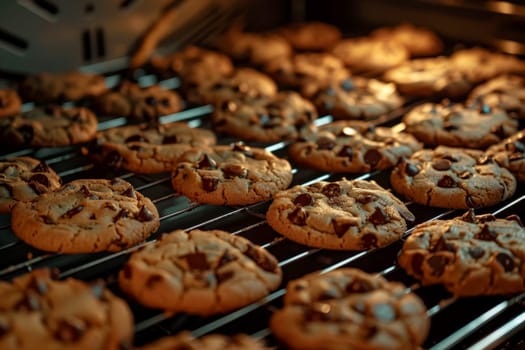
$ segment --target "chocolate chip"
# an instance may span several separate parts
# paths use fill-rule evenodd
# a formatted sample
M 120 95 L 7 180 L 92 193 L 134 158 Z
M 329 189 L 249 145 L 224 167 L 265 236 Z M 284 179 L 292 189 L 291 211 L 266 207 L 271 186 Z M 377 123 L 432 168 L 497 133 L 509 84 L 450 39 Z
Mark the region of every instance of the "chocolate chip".
M 113 218 L 113 222 L 116 222 L 122 218 L 124 218 L 129 217 L 130 213 L 127 209 L 121 209 Z
M 198 168 L 201 169 L 215 169 L 217 168 L 217 164 L 216 161 L 211 158 L 208 154 L 204 153 L 202 157 L 202 158 L 197 165 Z
M 42 162 L 41 162 L 34 168 L 33 168 L 32 172 L 48 172 L 50 170 L 48 165 L 46 163 Z
M 368 164 L 373 168 L 380 162 L 383 156 L 382 155 L 378 150 L 374 149 L 369 149 L 371 150 L 366 151 L 364 155 L 364 161 Z
M 201 179 L 203 189 L 208 192 L 211 192 L 216 190 L 218 186 L 219 182 L 219 179 L 215 177 L 208 175 L 204 175 Z
M 190 269 L 202 271 L 208 270 L 211 268 L 209 264 L 207 259 L 206 254 L 205 254 L 201 252 L 195 252 L 179 257 L 183 260 L 185 260 L 188 265 Z
M 512 258 L 512 257 L 505 253 L 498 253 L 495 258 L 503 267 L 506 273 L 507 272 L 511 272 L 515 269 L 515 264 Z
M 389 304 L 384 303 L 380 303 L 372 306 L 372 314 L 374 315 L 376 319 L 383 321 L 392 321 L 396 319 L 396 312 L 394 308 Z
M 130 198 L 137 199 L 136 193 L 133 187 L 129 187 L 121 193 L 123 195 Z
M 444 171 L 450 169 L 452 164 L 450 160 L 446 159 L 437 159 L 432 162 L 432 167 L 436 170 L 440 171 Z
M 350 227 L 351 225 L 347 222 L 341 222 L 335 218 L 333 219 L 332 220 L 332 225 L 334 229 L 334 231 L 337 236 L 337 237 L 342 238 Z
M 420 170 L 419 169 L 416 165 L 407 162 L 405 165 L 404 170 L 406 174 L 410 176 L 414 176 L 418 174 Z
M 55 221 L 50 218 L 52 217 L 47 216 L 43 215 L 45 216 L 41 216 L 41 218 L 45 224 L 46 224 L 50 225 L 55 224 Z
M 108 153 L 107 153 L 105 157 L 104 156 L 104 161 L 107 165 L 115 167 L 119 167 L 121 166 L 123 161 L 123 157 L 116 151 L 112 151 Z
M 166 135 L 163 137 L 162 144 L 175 144 L 179 142 L 178 139 L 177 135 Z
M 369 249 L 377 247 L 377 238 L 375 234 L 371 233 L 367 233 L 361 237 L 361 242 L 360 242 L 363 249 Z
M 222 283 L 230 279 L 234 276 L 234 272 L 230 270 L 226 271 L 222 271 L 217 273 L 217 279 L 219 283 Z
M 47 176 L 43 174 L 38 173 L 31 176 L 29 180 L 29 184 L 33 190 L 36 194 L 41 194 L 47 192 L 49 189 L 50 184 Z
M 388 223 L 390 220 L 389 216 L 385 213 L 383 209 L 379 207 L 377 207 L 373 213 L 368 217 L 368 220 L 374 225 L 382 225 Z
M 9 332 L 10 328 L 9 324 L 6 322 L 8 321 L 0 320 L 0 338 L 1 338 L 7 334 Z
M 485 224 L 482 228 L 480 232 L 476 234 L 475 238 L 480 240 L 489 241 L 494 241 L 497 239 L 498 235 L 498 233 L 491 230 L 489 226 Z
M 145 283 L 146 288 L 152 288 L 157 284 L 163 281 L 165 279 L 160 275 L 153 275 L 148 277 Z
M 335 146 L 335 141 L 330 138 L 326 137 L 320 137 L 316 142 L 318 149 L 323 150 L 330 150 L 334 148 Z
M 73 208 L 69 210 L 65 213 L 64 212 L 63 217 L 67 218 L 71 218 L 76 215 L 80 213 L 84 208 L 83 204 L 78 206 Z
M 219 260 L 218 263 L 217 268 L 221 267 L 224 265 L 228 264 L 228 263 L 236 260 L 236 257 L 229 252 L 230 251 L 225 251 Z
M 145 206 L 143 206 L 140 210 L 137 216 L 137 219 L 141 222 L 145 222 L 152 221 L 156 218 L 155 217 L 151 211 Z
M 294 224 L 298 225 L 302 225 L 301 226 L 306 224 L 306 219 L 307 215 L 305 211 L 301 207 L 297 208 L 292 212 L 288 214 L 288 220 Z
M 88 186 L 82 185 L 79 191 L 85 198 L 89 198 L 90 199 L 95 200 L 99 199 L 97 195 L 93 194 L 87 187 Z
M 32 142 L 34 135 L 34 130 L 32 126 L 28 125 L 23 125 L 17 129 L 17 131 L 21 136 L 25 144 L 29 144 Z
M 422 253 L 417 253 L 413 255 L 412 256 L 411 265 L 414 272 L 418 275 L 422 275 L 422 265 L 424 261 L 425 257 Z
M 339 196 L 341 193 L 341 188 L 338 184 L 334 183 L 330 183 L 323 186 L 321 193 L 325 195 L 326 197 L 331 198 Z
M 54 335 L 55 338 L 60 340 L 64 342 L 70 343 L 78 341 L 83 335 L 86 330 L 86 327 L 83 321 L 79 319 L 65 319 L 60 321 L 56 331 Z
M 346 145 L 341 148 L 341 149 L 337 154 L 338 157 L 345 157 L 350 159 L 351 161 L 353 158 L 353 150 L 351 146 Z
M 471 257 L 475 259 L 479 259 L 480 258 L 484 255 L 485 251 L 480 247 L 470 247 L 468 250 L 468 252 Z
M 302 207 L 310 205 L 313 203 L 313 199 L 311 195 L 307 193 L 303 193 L 301 194 L 300 194 L 294 198 L 293 203 L 298 207 Z
M 456 182 L 455 181 L 452 177 L 448 175 L 444 175 L 437 183 L 438 186 L 444 188 L 451 188 L 456 186 Z
M 275 272 L 278 268 L 277 262 L 271 259 L 265 254 L 263 250 L 250 243 L 246 246 L 246 250 L 242 253 L 251 259 L 261 268 L 266 271 L 271 272 Z
M 372 291 L 374 289 L 373 287 L 368 281 L 360 279 L 354 279 L 354 280 L 347 284 L 345 288 L 346 292 L 349 293 L 364 293 Z
M 242 178 L 246 178 L 248 173 L 248 170 L 241 165 L 237 164 L 226 164 L 222 169 L 225 178 L 230 179 L 232 179 L 236 177 Z
M 149 142 L 148 139 L 141 135 L 136 134 L 138 135 L 133 135 L 125 139 L 125 143 L 136 142 Z
M 155 106 L 159 103 L 158 102 L 156 98 L 152 96 L 149 96 L 145 98 L 145 102 L 149 105 L 154 107 Z
M 441 236 L 435 244 L 430 250 L 431 252 L 442 251 L 446 251 L 455 252 L 455 245 L 452 243 L 448 242 Z
M 430 266 L 432 270 L 431 274 L 438 277 L 442 275 L 446 266 L 449 262 L 449 258 L 441 255 L 434 255 L 428 259 L 427 262 L 429 266 Z

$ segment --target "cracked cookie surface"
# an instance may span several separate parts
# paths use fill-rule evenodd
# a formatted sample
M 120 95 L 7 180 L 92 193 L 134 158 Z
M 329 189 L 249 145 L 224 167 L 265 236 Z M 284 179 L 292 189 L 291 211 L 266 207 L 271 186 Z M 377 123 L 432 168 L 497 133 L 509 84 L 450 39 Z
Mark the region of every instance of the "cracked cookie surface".
M 19 202 L 12 209 L 11 225 L 16 236 L 35 248 L 47 251 L 67 253 L 87 253 L 103 251 L 118 251 L 141 242 L 158 229 L 160 223 L 158 211 L 150 199 L 145 197 L 134 189 L 131 184 L 121 179 L 116 178 L 111 180 L 101 179 L 85 179 L 75 180 L 64 185 L 59 189 L 42 195 L 30 202 Z
M 0 144 L 9 147 L 49 147 L 66 146 L 80 143 L 88 141 L 94 138 L 96 133 L 98 124 L 97 119 L 91 111 L 85 108 L 68 108 L 56 106 L 49 106 L 44 109 L 36 109 L 13 116 L 4 118 L 0 118 Z
M 518 122 L 507 115 L 505 111 L 484 106 L 465 107 L 461 104 L 442 104 L 426 103 L 416 107 L 404 116 L 402 120 L 406 127 L 404 131 L 412 134 L 424 144 L 434 146 L 440 145 L 456 147 L 484 149 L 517 132 Z
M 505 218 L 497 218 L 491 214 L 475 215 L 473 210 L 469 210 L 462 216 L 447 220 L 436 220 L 417 225 L 404 243 L 398 259 L 400 266 L 413 276 L 422 281 L 423 285 L 442 284 L 452 293 L 457 296 L 471 296 L 515 293 L 525 291 L 525 250 L 522 243 L 525 239 L 525 229 L 519 217 L 515 214 Z
M 121 289 L 145 306 L 169 311 L 184 312 L 205 316 L 228 312 L 257 301 L 279 286 L 282 278 L 282 273 L 276 259 L 267 251 L 244 238 L 219 230 L 204 231 L 200 230 L 185 231 L 177 230 L 163 235 L 159 240 L 142 248 L 132 255 L 119 274 L 119 284 Z
M 246 101 L 240 101 L 230 100 L 226 101 L 215 109 L 212 115 L 212 119 L 214 130 L 234 136 L 245 141 L 278 142 L 287 139 L 295 139 L 298 135 L 301 128 L 317 119 L 317 112 L 314 106 L 310 101 L 305 99 L 295 92 L 289 91 L 287 92 L 281 92 L 274 96 L 270 97 L 263 97 Z
M 171 172 L 176 164 L 179 157 L 185 152 L 196 146 L 213 146 L 216 142 L 216 136 L 209 130 L 189 127 L 186 123 L 178 122 L 177 123 L 161 124 L 154 126 L 148 124 L 136 125 L 131 125 L 109 129 L 99 132 L 96 139 L 91 143 L 82 149 L 82 153 L 99 163 L 112 167 L 139 173 L 150 173 Z
M 438 207 L 463 209 L 485 207 L 497 204 L 511 197 L 516 190 L 517 182 L 514 176 L 506 169 L 500 166 L 482 151 L 478 150 L 440 146 L 433 150 L 426 149 L 418 151 L 409 158 L 398 164 L 393 170 L 390 177 L 391 184 L 394 190 L 410 200 L 423 205 Z
M 369 123 L 357 121 L 337 121 L 318 127 L 314 126 L 303 129 L 298 140 L 291 144 L 289 148 L 290 158 L 297 164 L 322 171 L 342 173 L 364 173 L 374 170 L 391 168 L 395 165 L 404 157 L 408 157 L 421 148 L 421 144 L 412 135 L 402 132 L 398 133 L 387 127 L 375 127 Z
M 194 149 L 187 152 L 179 158 L 179 163 L 172 174 L 172 186 L 179 193 L 198 203 L 218 205 L 247 205 L 270 199 L 275 193 L 288 187 L 292 180 L 291 166 L 287 160 L 279 158 L 262 148 L 250 147 L 241 143 L 237 143 L 230 145 L 221 145 L 206 149 Z
M 525 129 L 496 144 L 491 146 L 486 151 L 487 156 L 491 157 L 495 162 L 509 170 L 514 175 L 518 181 L 525 182 Z
M 290 349 L 312 350 L 323 349 L 387 349 L 394 350 L 417 349 L 425 339 L 429 331 L 430 322 L 425 305 L 417 295 L 407 291 L 403 284 L 396 282 L 390 282 L 378 275 L 372 275 L 354 268 L 341 268 L 322 274 L 315 272 L 288 283 L 284 300 L 284 307 L 273 314 L 270 320 L 270 327 L 274 335 Z
M 68 72 L 64 73 L 43 73 L 30 76 L 25 79 L 19 86 L 19 92 L 24 101 L 42 104 L 47 103 L 60 103 L 70 101 L 76 101 L 87 98 L 98 96 L 106 92 L 107 88 L 104 77 L 99 75 L 95 75 L 79 72 Z
M 290 189 L 277 193 L 266 214 L 268 224 L 276 231 L 293 241 L 312 247 L 343 250 L 364 250 L 384 246 L 393 242 L 402 237 L 407 228 L 406 220 L 413 221 L 414 216 L 403 203 L 387 190 L 372 181 L 343 179 L 339 181 L 331 182 L 323 181 L 306 186 L 296 186 Z
M 17 277 L 10 282 L 0 281 L 0 325 L 2 332 L 0 339 L 0 347 L 4 350 L 25 350 L 42 349 L 65 350 L 69 349 L 90 350 L 117 350 L 132 346 L 133 330 L 133 316 L 127 304 L 121 299 L 115 296 L 100 283 L 90 285 L 82 281 L 71 278 L 60 280 L 52 279 L 52 272 L 47 269 L 39 269 Z
M 54 170 L 41 161 L 30 157 L 14 157 L 0 161 L 0 213 L 8 213 L 16 203 L 20 201 L 25 202 L 30 201 L 42 194 L 60 188 L 61 180 Z

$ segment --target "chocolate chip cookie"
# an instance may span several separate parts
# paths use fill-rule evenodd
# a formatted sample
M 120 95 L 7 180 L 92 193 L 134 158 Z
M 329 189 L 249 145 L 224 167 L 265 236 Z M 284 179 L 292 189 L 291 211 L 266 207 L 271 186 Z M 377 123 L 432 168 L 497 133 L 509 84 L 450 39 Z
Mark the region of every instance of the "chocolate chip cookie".
M 15 278 L 12 282 L 0 281 L 0 325 L 2 332 L 0 339 L 0 348 L 7 350 L 55 349 L 60 350 L 72 349 L 85 350 L 117 350 L 131 347 L 133 336 L 133 315 L 125 302 L 114 295 L 100 283 L 90 284 L 71 278 L 59 280 L 53 278 L 53 273 L 48 269 L 39 269 Z
M 451 61 L 448 57 L 436 57 L 411 60 L 386 71 L 383 77 L 386 81 L 395 83 L 399 91 L 404 95 L 418 97 L 447 97 L 457 99 L 465 97 L 472 88 L 474 84 L 467 75 L 454 67 Z
M 19 113 L 21 108 L 21 101 L 16 91 L 9 89 L 0 89 L 0 118 L 11 116 Z
M 206 149 L 194 149 L 186 152 L 179 159 L 179 164 L 175 169 L 172 175 L 172 185 L 177 192 L 198 203 L 218 205 L 246 205 L 270 199 L 275 193 L 288 187 L 292 180 L 291 167 L 287 160 L 279 158 L 262 148 L 250 147 L 241 143 L 237 143 L 230 145 L 221 145 Z
M 234 69 L 231 59 L 226 55 L 216 51 L 210 50 L 196 46 L 190 45 L 180 51 L 168 56 L 161 57 L 159 56 L 152 58 L 151 64 L 156 73 L 165 78 L 175 76 L 182 78 L 183 84 L 193 82 L 199 83 L 204 81 L 210 79 L 210 76 L 224 76 L 232 74 Z
M 470 93 L 467 104 L 470 105 L 486 106 L 493 108 L 503 109 L 510 117 L 518 119 L 525 119 L 525 78 L 517 75 L 505 75 L 490 80 L 483 84 L 477 87 Z
M 493 145 L 488 148 L 486 153 L 488 157 L 492 159 L 501 166 L 506 168 L 516 177 L 518 181 L 523 182 L 525 181 L 525 130 L 522 130 L 497 144 Z
M 137 348 L 137 350 L 174 350 L 178 349 L 197 350 L 264 350 L 269 348 L 265 347 L 263 343 L 243 334 L 239 334 L 231 336 L 227 336 L 219 334 L 210 334 L 197 339 L 193 337 L 190 332 L 185 331 L 173 336 L 164 337 L 144 346 Z
M 304 96 L 309 97 L 313 96 L 317 91 L 333 82 L 338 83 L 347 78 L 350 74 L 340 59 L 328 53 L 302 53 L 289 57 L 284 57 L 273 60 L 264 66 L 264 70 L 285 88 L 296 89 L 300 91 Z
M 329 114 L 338 119 L 355 119 L 368 120 L 375 119 L 392 111 L 398 108 L 403 104 L 403 100 L 397 92 L 396 87 L 393 83 L 384 83 L 374 79 L 369 79 L 361 77 L 349 77 L 338 83 L 332 83 L 327 87 L 321 90 L 314 96 L 313 101 L 321 114 Z
M 98 122 L 96 116 L 89 110 L 85 108 L 68 108 L 56 106 L 49 106 L 44 109 L 35 109 L 13 116 L 4 118 L 0 118 L 0 145 L 8 148 L 17 147 L 51 147 L 66 146 L 86 142 L 94 138 L 96 134 Z
M 253 98 L 274 96 L 277 92 L 277 85 L 269 76 L 251 68 L 238 68 L 231 75 L 220 77 L 214 77 L 208 80 L 187 87 L 185 91 L 187 99 L 193 103 L 200 104 L 219 104 L 224 101 L 235 100 L 235 99 L 246 100 Z
M 289 155 L 292 160 L 299 165 L 326 172 L 349 173 L 363 173 L 379 169 L 387 169 L 393 167 L 404 157 L 408 157 L 421 148 L 421 144 L 410 134 L 401 132 L 395 132 L 389 127 L 375 127 L 370 123 L 355 121 L 337 121 L 320 127 L 313 126 L 303 129 L 298 140 L 289 146 Z
M 491 206 L 507 199 L 513 195 L 517 186 L 515 177 L 506 169 L 500 166 L 482 151 L 478 150 L 439 146 L 433 150 L 427 149 L 418 151 L 409 158 L 398 164 L 393 170 L 390 178 L 393 189 L 398 193 L 410 200 L 423 205 L 447 208 L 465 209 Z
M 215 109 L 212 115 L 212 119 L 214 130 L 234 136 L 244 141 L 277 142 L 287 139 L 296 139 L 301 128 L 310 123 L 318 117 L 316 109 L 312 103 L 294 91 L 285 91 L 271 97 L 262 97 L 245 101 L 225 101 Z
M 97 138 L 88 145 L 82 148 L 82 153 L 96 162 L 112 167 L 138 173 L 152 173 L 171 172 L 182 154 L 193 147 L 202 146 L 213 146 L 216 142 L 216 137 L 212 131 L 199 128 L 192 128 L 182 122 L 154 125 L 147 124 L 135 125 L 129 125 L 105 130 L 98 133 Z
M 121 179 L 116 178 L 111 180 L 101 179 L 82 179 L 73 181 L 52 192 L 42 194 L 31 202 L 18 202 L 12 209 L 11 225 L 14 232 L 21 240 L 34 247 L 46 251 L 68 253 L 87 253 L 103 251 L 119 251 L 141 242 L 158 229 L 159 225 L 159 215 L 155 206 L 150 199 L 145 197 L 134 189 L 131 184 Z
M 14 205 L 19 201 L 26 202 L 32 200 L 41 194 L 52 191 L 60 187 L 61 181 L 60 177 L 48 166 L 42 161 L 29 157 L 15 157 L 0 161 L 0 213 L 9 213 Z
M 447 220 L 436 220 L 417 225 L 412 233 L 405 242 L 399 256 L 399 264 L 411 275 L 422 281 L 423 285 L 442 284 L 452 293 L 457 296 L 468 296 L 502 294 L 516 293 L 525 291 L 525 271 L 522 267 L 525 259 L 525 251 L 521 244 L 525 238 L 525 229 L 519 217 L 515 214 L 505 218 L 497 218 L 491 214 L 475 215 L 473 210 L 469 210 L 462 216 Z
M 101 95 L 107 91 L 107 87 L 103 76 L 96 75 L 79 72 L 66 72 L 64 73 L 41 73 L 27 77 L 19 86 L 19 92 L 24 101 L 42 104 L 47 103 L 59 103 L 69 101 L 75 101 Z
M 134 120 L 156 122 L 159 117 L 175 113 L 181 111 L 184 107 L 182 100 L 178 93 L 172 90 L 167 90 L 157 85 L 153 85 L 148 87 L 141 87 L 134 83 L 127 81 L 123 81 L 115 90 L 100 96 L 94 100 L 94 108 L 100 114 L 106 116 L 112 116 L 125 117 Z
M 443 42 L 435 33 L 428 29 L 421 27 L 417 27 L 408 23 L 404 23 L 397 26 L 391 27 L 384 27 L 374 30 L 370 35 L 374 38 L 385 41 L 392 41 L 402 45 L 408 50 L 411 56 L 430 56 L 439 54 L 443 49 Z
M 410 133 L 423 143 L 433 146 L 440 145 L 469 148 L 484 149 L 491 145 L 497 143 L 518 131 L 518 122 L 507 115 L 503 110 L 491 108 L 485 105 L 467 107 L 462 104 L 451 104 L 447 102 L 441 104 L 427 103 L 417 106 L 404 116 L 402 120 L 405 125 L 405 132 Z
M 386 349 L 395 350 L 418 349 L 425 339 L 430 329 L 430 320 L 426 313 L 426 308 L 423 302 L 416 294 L 406 291 L 406 287 L 401 283 L 388 281 L 380 276 L 375 276 L 354 268 L 342 268 L 324 274 L 312 273 L 288 283 L 284 300 L 284 307 L 273 314 L 270 320 L 270 327 L 275 337 L 290 349 L 310 350 L 327 349 Z
M 177 230 L 164 235 L 157 241 L 132 254 L 130 258 L 119 274 L 119 284 L 121 289 L 142 304 L 148 307 L 177 312 L 184 312 L 206 316 L 232 311 L 262 298 L 281 284 L 282 272 L 275 258 L 264 249 L 239 236 L 235 236 L 225 231 L 215 230 L 210 231 L 194 230 L 187 232 Z
M 407 229 L 406 220 L 413 221 L 414 216 L 403 203 L 388 191 L 373 181 L 343 179 L 335 182 L 320 182 L 305 186 L 297 186 L 277 193 L 267 212 L 266 216 L 268 223 L 273 229 L 291 240 L 311 247 L 342 250 L 363 250 L 385 246 L 399 239 Z
M 335 26 L 327 23 L 315 21 L 309 22 L 295 22 L 278 29 L 277 32 L 285 38 L 295 50 L 302 51 L 327 51 L 341 39 L 342 35 L 341 31 Z
M 404 46 L 395 41 L 385 41 L 367 37 L 354 38 L 342 40 L 333 47 L 331 53 L 343 61 L 346 66 L 354 72 L 361 71 L 369 71 L 382 72 L 390 68 L 397 66 L 406 61 L 409 57 L 409 52 Z

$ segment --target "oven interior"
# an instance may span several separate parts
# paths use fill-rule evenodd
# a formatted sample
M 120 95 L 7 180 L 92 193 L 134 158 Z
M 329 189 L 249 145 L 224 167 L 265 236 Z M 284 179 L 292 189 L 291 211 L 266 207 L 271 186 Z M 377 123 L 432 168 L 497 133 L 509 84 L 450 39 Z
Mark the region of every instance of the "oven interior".
M 314 249 L 291 242 L 273 231 L 264 220 L 268 202 L 239 207 L 198 205 L 175 193 L 171 186 L 169 174 L 147 175 L 119 171 L 92 163 L 80 153 L 80 146 L 54 148 L 1 150 L 0 157 L 27 155 L 46 161 L 62 178 L 64 183 L 81 178 L 107 178 L 120 177 L 132 183 L 136 189 L 153 200 L 161 216 L 161 228 L 147 240 L 156 240 L 161 233 L 177 229 L 222 229 L 246 238 L 270 251 L 278 259 L 283 272 L 283 283 L 280 288 L 261 300 L 231 313 L 205 318 L 184 314 L 169 315 L 158 310 L 147 309 L 128 299 L 135 318 L 135 343 L 139 345 L 182 330 L 190 330 L 196 337 L 211 333 L 233 334 L 243 332 L 265 340 L 268 345 L 278 346 L 268 327 L 268 320 L 273 310 L 280 307 L 285 285 L 288 281 L 314 271 L 326 272 L 341 267 L 357 267 L 369 272 L 381 274 L 388 279 L 402 282 L 425 301 L 432 322 L 431 331 L 423 346 L 430 349 L 463 349 L 468 348 L 525 349 L 525 293 L 507 296 L 454 298 L 441 286 L 422 287 L 395 264 L 402 240 L 385 247 L 362 252 Z M 174 30 L 171 36 L 161 43 L 160 51 L 172 50 L 189 43 L 204 43 L 240 14 L 244 15 L 247 28 L 254 30 L 266 30 L 291 21 L 319 20 L 338 25 L 347 36 L 362 34 L 375 27 L 407 21 L 433 29 L 446 40 L 448 50 L 475 44 L 484 45 L 500 51 L 521 55 L 525 54 L 525 6 L 517 1 L 439 1 L 435 0 L 369 1 L 260 1 L 251 0 L 241 3 L 231 3 L 220 11 L 206 11 L 188 25 L 198 25 L 199 30 L 189 31 L 188 26 Z M 74 254 L 52 254 L 37 250 L 19 241 L 10 230 L 10 215 L 0 215 L 0 279 L 7 280 L 38 267 L 57 267 L 61 278 L 73 277 L 85 280 L 103 279 L 112 291 L 121 296 L 116 280 L 117 273 L 130 254 L 148 242 L 118 253 Z M 294 167 L 293 185 L 307 184 L 322 180 L 337 180 L 342 177 L 374 180 L 383 187 L 390 188 L 389 171 L 376 171 L 357 176 L 326 173 Z M 513 198 L 494 206 L 477 210 L 476 214 L 491 213 L 501 218 L 516 213 L 525 221 L 525 188 L 521 182 Z M 195 127 L 211 128 L 209 116 L 214 107 L 207 105 L 190 106 L 180 113 L 161 117 L 161 122 L 184 121 Z M 84 69 L 104 72 L 108 86 L 114 86 L 124 75 L 129 76 L 124 61 L 117 63 L 102 56 L 99 63 L 95 58 L 81 64 Z M 414 225 L 430 220 L 460 216 L 464 211 L 433 208 L 407 203 L 416 218 L 404 235 L 408 235 Z M 133 76 L 143 86 L 157 84 L 170 89 L 178 89 L 180 82 L 176 77 L 164 80 L 145 69 L 134 72 Z M 412 106 L 432 99 L 413 100 L 378 121 L 382 125 L 401 128 L 400 119 Z M 265 147 L 280 157 L 287 158 L 288 141 L 272 144 L 249 144 Z M 127 119 L 100 117 L 99 130 L 127 124 Z M 15 84 L 20 72 L 4 71 L 2 82 L 7 85 Z M 238 140 L 221 136 L 218 143 L 227 144 Z M 331 116 L 323 116 L 321 122 L 331 121 Z M 25 103 L 23 109 L 32 109 L 32 103 Z M 31 60 L 27 60 L 27 67 L 31 67 Z

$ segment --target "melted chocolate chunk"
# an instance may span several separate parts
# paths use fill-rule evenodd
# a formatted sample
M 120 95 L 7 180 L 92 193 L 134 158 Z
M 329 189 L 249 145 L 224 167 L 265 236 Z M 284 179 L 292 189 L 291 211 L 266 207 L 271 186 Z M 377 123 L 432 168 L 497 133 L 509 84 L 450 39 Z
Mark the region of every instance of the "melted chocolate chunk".
M 337 154 L 338 157 L 345 157 L 350 159 L 350 162 L 353 158 L 353 150 L 351 146 L 346 145 L 341 148 L 341 149 Z
M 514 259 L 513 261 L 512 257 L 505 253 L 498 253 L 495 259 L 497 260 L 500 265 L 504 267 L 505 272 L 511 272 L 514 270 L 515 266 Z
M 196 252 L 194 253 L 186 254 L 186 255 L 179 257 L 183 260 L 185 260 L 188 265 L 190 269 L 202 271 L 209 270 L 211 267 L 208 262 L 207 258 L 205 253 L 200 252 Z
M 446 159 L 437 159 L 432 162 L 432 167 L 436 170 L 440 171 L 444 171 L 450 169 L 452 164 L 450 160 Z
M 368 164 L 373 168 L 382 160 L 382 155 L 378 150 L 374 149 L 369 149 L 371 150 L 366 151 L 364 155 L 364 161 Z
M 35 168 L 33 168 L 32 172 L 48 172 L 50 170 L 49 166 L 45 163 L 44 162 L 40 162 Z
M 498 235 L 498 233 L 491 230 L 489 226 L 484 224 L 480 232 L 476 234 L 475 238 L 480 240 L 489 241 L 494 241 L 497 239 Z
M 205 191 L 210 192 L 215 191 L 217 188 L 219 183 L 219 179 L 215 177 L 207 175 L 203 175 L 201 180 L 202 182 L 202 186 Z
M 479 259 L 480 258 L 484 255 L 485 251 L 480 247 L 470 247 L 468 250 L 468 252 L 471 257 L 475 259 Z
M 325 195 L 326 197 L 331 198 L 339 196 L 341 193 L 341 188 L 338 184 L 334 183 L 331 183 L 324 185 L 321 191 L 321 193 Z
M 383 321 L 392 321 L 396 319 L 396 312 L 394 308 L 389 304 L 384 303 L 380 303 L 372 306 L 372 313 L 375 317 L 377 319 Z
M 383 209 L 379 207 L 377 207 L 373 213 L 368 217 L 368 220 L 374 225 L 382 225 L 388 223 L 390 220 L 389 216 L 385 213 Z
M 56 331 L 54 335 L 55 338 L 60 340 L 64 342 L 70 343 L 78 341 L 83 335 L 86 330 L 86 326 L 83 320 L 76 319 L 64 319 L 60 321 Z
M 116 222 L 122 218 L 126 218 L 130 216 L 130 212 L 126 209 L 121 209 L 113 218 L 113 222 Z
M 236 177 L 242 178 L 246 178 L 248 173 L 248 170 L 241 165 L 235 164 L 226 164 L 222 169 L 225 178 L 230 179 L 232 179 Z
M 258 266 L 264 270 L 269 272 L 273 272 L 277 271 L 278 267 L 277 263 L 271 259 L 267 255 L 263 253 L 262 249 L 258 248 L 254 245 L 250 243 L 248 243 L 246 250 L 242 253 L 254 261 Z
M 29 184 L 33 190 L 36 194 L 40 194 L 44 193 L 48 191 L 50 186 L 49 179 L 43 174 L 33 174 L 29 180 Z
M 302 207 L 310 205 L 313 203 L 313 199 L 311 195 L 307 193 L 303 193 L 301 194 L 300 194 L 294 198 L 293 203 L 298 207 Z
M 80 213 L 84 208 L 83 204 L 78 206 L 73 208 L 69 210 L 65 213 L 64 212 L 63 217 L 70 218 L 71 218 L 76 215 Z
M 200 169 L 215 169 L 217 168 L 217 164 L 216 161 L 211 158 L 208 154 L 204 153 L 201 160 L 198 162 L 197 167 Z
M 335 141 L 327 137 L 320 137 L 316 142 L 318 149 L 323 150 L 330 150 L 334 148 L 335 146 Z
M 422 265 L 424 261 L 425 257 L 422 253 L 417 253 L 413 255 L 412 256 L 411 265 L 413 270 L 417 275 L 421 276 L 423 271 L 422 270 Z
M 129 187 L 124 191 L 122 192 L 122 196 L 123 195 L 130 198 L 137 199 L 137 197 L 134 189 L 132 188 L 134 187 Z
M 456 186 L 456 182 L 455 181 L 452 177 L 448 175 L 444 175 L 437 183 L 438 187 L 447 188 L 452 188 Z
M 125 143 L 136 142 L 149 142 L 149 140 L 143 136 L 136 134 L 138 135 L 133 135 L 125 139 Z
M 338 222 L 340 221 L 336 219 L 332 219 L 332 225 L 334 229 L 334 231 L 338 238 L 342 238 L 350 227 L 351 225 L 347 222 Z
M 431 252 L 442 251 L 446 251 L 455 252 L 455 245 L 452 243 L 448 242 L 441 236 L 436 243 L 430 250 Z
M 165 135 L 162 140 L 162 143 L 163 145 L 168 144 L 175 144 L 179 142 L 177 135 Z
M 367 233 L 361 237 L 361 246 L 365 249 L 369 249 L 377 247 L 377 236 L 371 233 Z
M 407 162 L 405 165 L 404 170 L 406 174 L 410 176 L 414 176 L 418 174 L 420 170 L 419 169 L 416 165 L 412 164 Z
M 302 226 L 306 224 L 306 220 L 307 216 L 306 212 L 301 208 L 299 207 L 300 208 L 296 208 L 293 212 L 289 213 L 288 218 L 292 223 L 298 225 Z
M 155 219 L 155 217 L 151 211 L 145 206 L 143 206 L 140 210 L 137 216 L 137 219 L 141 222 L 146 222 L 151 221 Z
M 446 266 L 449 262 L 449 258 L 441 255 L 434 255 L 428 259 L 427 262 L 429 266 L 430 266 L 432 270 L 431 274 L 438 277 L 442 275 Z

